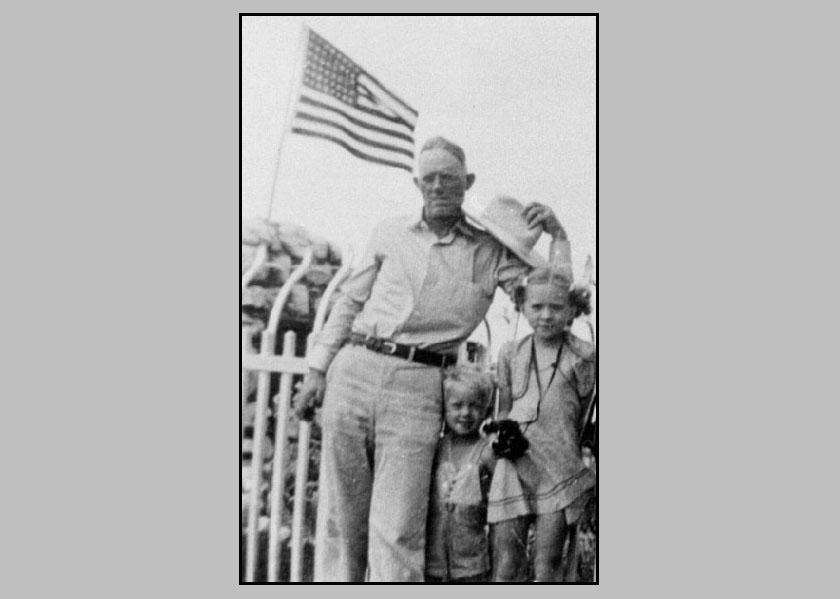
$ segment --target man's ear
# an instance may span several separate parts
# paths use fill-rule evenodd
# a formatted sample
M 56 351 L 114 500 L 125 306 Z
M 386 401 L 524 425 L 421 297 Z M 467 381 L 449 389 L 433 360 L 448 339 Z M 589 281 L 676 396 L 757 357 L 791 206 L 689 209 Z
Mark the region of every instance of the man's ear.
M 475 174 L 470 173 L 466 175 L 466 185 L 465 189 L 470 189 L 471 187 L 474 183 L 476 178 Z

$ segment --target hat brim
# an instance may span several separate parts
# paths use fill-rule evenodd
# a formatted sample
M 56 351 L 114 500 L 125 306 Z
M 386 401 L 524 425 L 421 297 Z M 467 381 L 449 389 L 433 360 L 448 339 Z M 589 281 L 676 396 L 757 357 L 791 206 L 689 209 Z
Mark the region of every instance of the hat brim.
M 475 222 L 483 229 L 492 235 L 494 239 L 500 243 L 512 252 L 521 260 L 526 264 L 534 268 L 551 268 L 551 263 L 533 250 L 528 251 L 512 237 L 513 236 L 495 222 L 484 219 L 481 215 L 464 206 L 462 209 L 469 219 Z
M 533 250 L 528 251 L 524 248 L 503 228 L 496 223 L 492 221 L 485 220 L 480 214 L 476 214 L 467 208 L 463 206 L 462 211 L 471 219 L 524 262 L 534 268 L 551 268 L 550 262 L 540 256 Z

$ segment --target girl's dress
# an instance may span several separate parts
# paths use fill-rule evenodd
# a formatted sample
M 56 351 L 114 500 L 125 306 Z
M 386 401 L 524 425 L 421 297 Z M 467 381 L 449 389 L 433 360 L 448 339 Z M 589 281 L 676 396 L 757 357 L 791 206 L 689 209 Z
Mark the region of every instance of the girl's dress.
M 487 495 L 492 475 L 492 451 L 484 439 L 480 439 L 472 448 L 460 469 L 452 460 L 451 438 L 447 435 L 441 439 L 435 465 L 435 470 L 430 497 L 430 508 L 427 525 L 426 566 L 426 576 L 448 581 L 486 574 L 490 569 L 489 549 L 486 530 L 487 518 Z
M 565 334 L 555 373 L 552 364 L 536 364 L 532 335 L 504 345 L 500 351 L 498 377 L 501 386 L 510 385 L 513 401 L 509 418 L 518 422 L 530 444 L 528 451 L 515 461 L 501 459 L 497 462 L 489 495 L 488 521 L 492 523 L 533 514 L 544 514 L 565 510 L 567 523 L 574 523 L 581 514 L 587 491 L 596 485 L 595 473 L 583 464 L 580 448 L 580 436 L 586 401 L 595 387 L 595 357 L 594 346 L 570 334 Z M 538 380 L 536 372 L 537 365 L 540 369 Z

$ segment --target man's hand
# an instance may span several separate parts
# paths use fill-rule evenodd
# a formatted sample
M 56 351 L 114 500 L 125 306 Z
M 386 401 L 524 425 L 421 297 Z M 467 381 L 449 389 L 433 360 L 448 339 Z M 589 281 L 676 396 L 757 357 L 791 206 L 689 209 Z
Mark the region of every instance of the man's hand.
M 547 233 L 556 239 L 562 240 L 566 240 L 566 233 L 556 216 L 553 210 L 549 207 L 538 203 L 532 202 L 525 206 L 523 214 L 530 228 L 540 226 Z
M 303 382 L 297 393 L 293 396 L 292 401 L 297 416 L 302 420 L 312 420 L 316 408 L 322 404 L 326 387 L 325 373 L 319 370 L 310 368 L 309 372 L 305 377 Z

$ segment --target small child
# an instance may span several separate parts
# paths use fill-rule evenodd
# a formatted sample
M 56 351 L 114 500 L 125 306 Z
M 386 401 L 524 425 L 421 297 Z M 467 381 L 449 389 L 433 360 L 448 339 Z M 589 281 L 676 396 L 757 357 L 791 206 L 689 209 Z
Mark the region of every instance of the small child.
M 463 583 L 489 581 L 491 569 L 487 533 L 487 498 L 495 460 L 486 439 L 479 434 L 479 427 L 488 415 L 495 386 L 492 375 L 456 365 L 445 372 L 444 385 L 445 424 L 434 462 L 427 531 L 425 578 L 427 582 L 442 582 Z
M 493 541 L 495 581 L 524 581 L 528 578 L 526 552 L 528 528 L 534 522 L 534 571 L 537 582 L 563 581 L 565 577 L 561 562 L 568 529 L 579 518 L 596 482 L 595 473 L 583 463 L 580 446 L 582 423 L 595 382 L 594 346 L 570 334 L 569 327 L 576 316 L 589 310 L 589 296 L 585 290 L 573 289 L 567 273 L 554 267 L 532 271 L 515 295 L 516 303 L 535 332 L 519 340 L 507 343 L 501 348 L 498 365 L 500 420 L 488 428 L 499 431 L 499 438 L 493 447 L 498 459 L 489 495 L 488 514 Z

